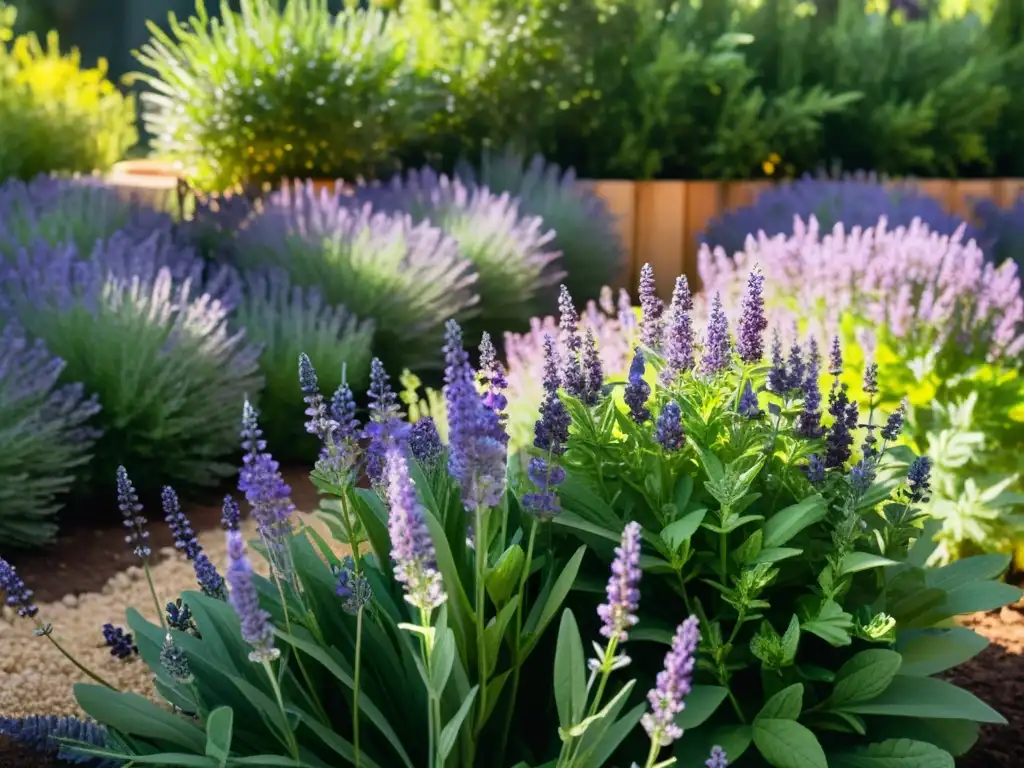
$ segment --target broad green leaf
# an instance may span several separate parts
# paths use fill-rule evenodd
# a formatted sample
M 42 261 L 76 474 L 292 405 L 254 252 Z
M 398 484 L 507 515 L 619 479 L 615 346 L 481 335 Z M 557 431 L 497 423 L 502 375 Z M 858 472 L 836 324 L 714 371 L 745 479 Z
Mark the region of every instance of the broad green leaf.
M 583 752 L 582 768 L 606 768 L 611 757 L 621 744 L 637 726 L 648 706 L 644 704 L 639 704 L 631 710 L 622 718 L 606 729 L 593 749 Z M 591 731 L 583 738 L 585 739 L 590 736 Z
M 213 710 L 206 718 L 206 734 L 207 738 L 205 750 L 206 755 L 217 760 L 222 768 L 226 765 L 230 756 L 233 733 L 233 723 L 234 713 L 230 707 L 222 706 Z
M 830 753 L 829 758 L 829 768 L 954 768 L 955 760 L 949 753 L 930 743 L 905 739 L 892 739 L 845 751 Z
M 495 565 L 486 576 L 485 583 L 488 594 L 494 604 L 499 607 L 503 606 L 517 590 L 525 559 L 525 554 L 522 548 L 517 544 L 512 544 L 501 556 Z
M 762 549 L 753 561 L 753 565 L 764 563 L 770 564 L 782 561 L 803 554 L 803 549 L 780 547 Z
M 872 700 L 843 706 L 842 710 L 858 714 L 945 719 L 967 719 L 982 723 L 1006 724 L 1006 720 L 1000 714 L 969 692 L 943 680 L 927 677 L 916 677 L 897 675 L 885 691 Z
M 519 603 L 519 596 L 515 595 L 496 615 L 488 624 L 484 632 L 488 666 L 488 677 L 494 670 L 498 661 L 501 642 L 505 635 L 511 620 L 514 616 Z
M 829 768 L 825 754 L 815 735 L 806 727 L 793 720 L 764 718 L 755 720 L 752 729 L 753 742 L 766 761 L 775 768 Z
M 626 699 L 634 686 L 636 680 L 631 680 L 623 686 L 613 698 L 596 714 L 589 716 L 574 724 L 569 728 L 558 728 L 560 738 L 565 741 L 571 738 L 580 738 L 587 734 L 591 726 L 605 719 L 612 710 L 618 708 L 621 702 Z
M 586 550 L 586 546 L 581 546 L 569 560 L 551 587 L 543 603 L 538 601 L 530 612 L 524 627 L 527 638 L 522 649 L 521 661 L 531 652 L 567 596 L 578 574 L 582 559 Z
M 907 554 L 906 559 L 907 564 L 919 568 L 923 568 L 938 546 L 937 534 L 942 530 L 942 520 L 929 519 L 924 522 L 921 532 Z
M 944 604 L 934 609 L 935 612 L 941 612 L 941 618 L 964 615 L 982 611 L 995 610 L 1016 602 L 1022 597 L 1022 592 L 1018 587 L 998 581 L 974 581 L 948 590 Z
M 587 692 L 586 665 L 582 642 L 576 621 L 571 610 L 565 609 L 562 614 L 558 635 L 554 664 L 554 692 L 560 727 L 567 729 L 579 722 L 586 706 Z
M 446 603 L 451 621 L 450 626 L 455 633 L 457 641 L 472 636 L 472 621 L 469 617 L 474 616 L 474 610 L 470 603 L 463 585 L 448 541 L 441 523 L 429 509 L 423 509 L 423 516 L 434 544 L 436 564 L 441 573 L 448 596 Z
M 847 646 L 852 642 L 848 631 L 853 627 L 852 616 L 844 611 L 840 605 L 830 600 L 825 601 L 816 617 L 803 623 L 801 627 L 801 631 L 813 633 L 835 647 Z
M 774 695 L 766 702 L 755 718 L 755 724 L 760 720 L 794 720 L 798 719 L 802 710 L 804 689 L 802 683 L 796 683 L 783 689 Z
M 322 665 L 343 685 L 351 691 L 354 691 L 354 681 L 350 675 L 343 670 L 327 651 L 315 643 L 304 640 L 279 630 L 275 630 L 276 636 L 306 653 Z M 365 688 L 361 686 L 359 697 L 361 713 L 378 729 L 402 760 L 406 768 L 412 768 L 412 763 L 400 739 L 387 719 L 365 693 Z
M 203 755 L 180 753 L 162 753 L 150 755 L 127 755 L 112 751 L 97 749 L 82 749 L 77 751 L 84 755 L 88 755 L 107 759 L 130 765 L 134 764 L 164 766 L 174 766 L 178 768 L 218 768 L 221 764 L 216 759 Z
M 888 567 L 899 564 L 898 562 L 875 554 L 863 552 L 850 552 L 843 556 L 840 562 L 840 570 L 839 575 L 846 575 L 880 567 Z
M 890 650 L 880 649 L 869 649 L 859 653 L 847 661 L 838 671 L 833 689 L 828 701 L 828 708 L 833 709 L 846 709 L 845 705 L 872 700 L 886 689 L 900 670 L 902 659 L 900 654 Z
M 96 721 L 125 734 L 164 741 L 181 747 L 197 755 L 205 751 L 206 738 L 201 728 L 194 723 L 174 715 L 145 698 L 135 693 L 114 691 L 108 688 L 82 683 L 73 685 L 75 698 L 82 710 Z
M 764 549 L 780 547 L 785 544 L 804 529 L 824 519 L 827 510 L 827 506 L 823 497 L 819 494 L 813 494 L 792 505 L 777 512 L 766 521 L 763 528 L 764 535 L 763 544 Z
M 671 646 L 675 636 L 675 632 L 666 628 L 637 626 L 635 629 L 630 630 L 629 637 L 631 643 L 642 641 L 649 641 Z
M 661 532 L 660 537 L 672 552 L 678 552 L 684 543 L 690 539 L 702 523 L 707 512 L 707 509 L 698 509 L 667 525 Z
M 457 652 L 454 633 L 446 626 L 443 631 L 435 640 L 430 661 L 430 687 L 436 697 L 441 698 L 443 694 L 456 659 Z
M 953 627 L 944 629 L 931 629 L 910 633 L 900 639 L 899 652 L 903 659 L 899 674 L 911 676 L 929 676 L 953 668 L 974 657 L 987 647 L 989 643 L 987 639 L 970 629 L 961 627 Z
M 890 739 L 908 739 L 930 743 L 957 757 L 967 754 L 977 742 L 981 726 L 977 723 L 969 720 L 891 717 L 879 716 L 869 717 L 867 719 L 872 738 L 878 741 Z
M 925 570 L 927 586 L 934 588 L 949 590 L 965 585 L 969 582 L 985 581 L 1000 577 L 1008 568 L 1010 561 L 1010 555 L 994 554 L 988 554 L 964 558 L 943 567 Z
M 617 533 L 614 531 L 599 524 L 591 522 L 574 513 L 568 509 L 553 518 L 552 523 L 579 531 L 585 533 L 594 535 L 612 542 L 619 543 L 621 539 L 621 532 Z
M 720 726 L 708 726 L 688 733 L 674 745 L 673 754 L 677 759 L 677 768 L 687 768 L 691 766 L 703 766 L 713 746 L 718 745 L 724 750 L 731 765 L 741 765 L 740 759 L 752 744 L 752 725 L 731 724 Z
M 301 713 L 301 722 L 314 733 L 321 741 L 349 764 L 355 764 L 355 752 L 354 745 L 333 729 L 322 724 L 317 719 L 306 713 Z M 360 765 L 366 768 L 381 768 L 378 764 L 367 756 L 364 750 L 360 752 Z
M 831 711 L 817 711 L 806 714 L 803 723 L 816 730 L 830 730 L 845 733 L 857 734 L 862 736 L 866 735 L 866 727 L 863 719 L 859 716 L 843 712 Z
M 684 710 L 675 717 L 675 723 L 686 731 L 696 728 L 706 722 L 717 710 L 728 694 L 728 690 L 723 687 L 707 685 L 694 685 L 690 693 L 686 698 Z
M 474 686 L 457 711 L 443 728 L 439 737 L 438 746 L 442 761 L 446 760 L 455 744 L 460 729 L 473 705 L 479 686 Z
M 781 639 L 783 654 L 783 660 L 785 664 L 791 664 L 795 659 L 799 644 L 800 634 L 800 623 L 798 618 L 795 614 L 791 617 L 791 621 Z

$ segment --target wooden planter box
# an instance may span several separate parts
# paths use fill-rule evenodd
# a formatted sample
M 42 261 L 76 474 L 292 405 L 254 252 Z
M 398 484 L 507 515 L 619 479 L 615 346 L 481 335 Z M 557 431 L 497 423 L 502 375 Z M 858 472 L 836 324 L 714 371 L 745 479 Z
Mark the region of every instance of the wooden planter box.
M 642 264 L 651 263 L 657 274 L 668 276 L 686 274 L 693 286 L 697 285 L 696 265 L 697 239 L 710 220 L 728 211 L 753 203 L 761 192 L 773 184 L 769 181 L 584 181 L 606 204 L 617 218 L 620 236 L 628 255 L 628 269 L 619 281 L 621 287 L 635 287 Z M 907 181 L 935 198 L 948 210 L 966 218 L 971 215 L 971 201 L 981 198 L 992 198 L 999 206 L 1009 206 L 1024 190 L 1024 179 L 962 180 L 939 180 Z M 659 290 L 666 300 L 670 298 L 673 280 L 658 280 Z

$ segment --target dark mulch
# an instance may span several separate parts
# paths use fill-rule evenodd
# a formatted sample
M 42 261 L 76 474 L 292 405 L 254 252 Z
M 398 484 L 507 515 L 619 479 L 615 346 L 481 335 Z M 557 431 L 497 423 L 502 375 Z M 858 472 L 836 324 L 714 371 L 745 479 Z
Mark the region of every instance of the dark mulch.
M 11 553 L 7 558 L 25 582 L 35 593 L 35 601 L 42 603 L 58 601 L 66 595 L 99 592 L 111 577 L 139 562 L 125 544 L 123 527 L 117 522 L 98 527 L 64 525 L 54 545 L 42 550 Z M 219 527 L 223 494 L 234 490 L 230 487 L 199 500 L 191 502 L 183 501 L 183 508 L 197 533 Z M 308 468 L 286 468 L 282 471 L 293 492 L 292 498 L 299 510 L 313 510 L 317 504 L 317 491 L 308 480 Z M 173 544 L 173 538 L 164 522 L 158 499 L 142 499 L 146 507 L 144 514 L 150 519 L 150 541 L 154 553 Z M 236 500 L 244 501 L 235 491 Z M 243 515 L 246 508 L 242 502 Z

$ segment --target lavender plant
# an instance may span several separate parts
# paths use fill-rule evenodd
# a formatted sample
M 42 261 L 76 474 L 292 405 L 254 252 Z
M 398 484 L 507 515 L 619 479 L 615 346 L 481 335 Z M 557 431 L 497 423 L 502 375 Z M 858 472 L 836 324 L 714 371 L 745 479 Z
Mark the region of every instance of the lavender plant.
M 837 179 L 807 177 L 794 181 L 781 183 L 763 191 L 753 204 L 732 210 L 711 221 L 700 237 L 700 242 L 712 249 L 721 247 L 729 257 L 744 250 L 748 236 L 756 238 L 761 231 L 769 237 L 792 234 L 796 217 L 805 222 L 814 216 L 824 232 L 841 223 L 848 229 L 854 227 L 868 228 L 876 225 L 880 217 L 885 216 L 891 227 L 907 227 L 915 219 L 920 219 L 934 232 L 944 235 L 953 235 L 964 223 L 961 218 L 948 213 L 936 199 L 920 191 L 911 183 L 885 183 L 883 179 L 864 174 Z M 966 224 L 965 241 L 978 234 Z
M 981 240 L 987 248 L 987 252 L 992 262 L 997 265 L 1006 260 L 1014 260 L 1018 266 L 1018 271 L 1024 268 L 1024 196 L 1020 196 L 1007 208 L 1000 207 L 995 201 L 988 199 L 977 201 L 974 206 L 973 213 L 981 234 Z
M 377 210 L 398 214 L 411 214 L 415 221 L 429 221 L 457 241 L 461 257 L 472 264 L 477 276 L 474 287 L 480 298 L 479 312 L 466 331 L 478 337 L 478 326 L 497 332 L 522 326 L 531 315 L 543 310 L 553 298 L 558 282 L 566 276 L 559 263 L 561 254 L 551 245 L 557 235 L 541 217 L 522 213 L 519 198 L 507 192 L 497 193 L 480 184 L 464 182 L 456 176 L 439 175 L 429 168 L 393 178 L 389 183 L 357 187 L 353 199 L 357 205 L 369 203 Z
M 390 215 L 368 207 L 349 207 L 340 190 L 317 192 L 311 184 L 295 184 L 267 197 L 258 213 L 241 229 L 234 244 L 237 264 L 246 269 L 279 268 L 288 272 L 292 286 L 319 288 L 326 304 L 344 306 L 357 317 L 374 322 L 377 353 L 390 365 L 417 366 L 434 362 L 426 350 L 441 342 L 444 321 L 451 316 L 463 318 L 475 315 L 478 299 L 472 265 L 460 255 L 458 243 L 437 227 L 427 222 L 415 223 L 410 215 Z
M 50 353 L 42 342 L 29 342 L 18 325 L 0 316 L 0 428 L 5 436 L 0 460 L 0 549 L 44 545 L 52 539 L 58 529 L 52 518 L 62 507 L 62 496 L 71 489 L 78 473 L 85 472 L 97 434 L 89 423 L 100 409 L 95 397 L 87 397 L 81 384 L 60 382 L 66 363 Z
M 107 239 L 117 232 L 122 232 L 140 241 L 156 232 L 171 232 L 174 222 L 170 215 L 127 200 L 113 188 L 94 177 L 70 179 L 40 176 L 30 181 L 10 179 L 0 184 L 0 256 L 14 259 L 21 248 L 31 248 L 39 239 L 54 247 L 73 243 L 82 254 L 90 253 L 98 241 Z
M 298 516 L 249 403 L 243 412 L 241 480 L 260 536 L 247 547 L 269 560 L 269 576 L 259 575 L 228 509 L 228 600 L 192 591 L 180 596 L 193 618 L 181 631 L 181 608 L 165 630 L 129 610 L 128 625 L 167 705 L 82 683 L 75 690 L 80 706 L 118 740 L 116 748 L 72 744 L 83 755 L 185 767 L 211 756 L 222 763 L 311 765 L 602 768 L 640 758 L 644 767 L 879 764 L 893 756 L 946 766 L 975 739 L 978 723 L 1003 720 L 969 693 L 931 676 L 980 650 L 984 644 L 969 630 L 944 626 L 957 613 L 995 607 L 1020 598 L 1021 590 L 994 581 L 1008 560 L 987 555 L 938 569 L 923 565 L 932 543 L 918 506 L 929 494 L 929 462 L 893 445 L 900 419 L 864 430 L 839 378 L 843 349 L 833 344 L 825 363 L 810 345 L 797 345 L 786 359 L 772 342 L 769 361 L 754 359 L 764 347 L 760 276 L 753 276 L 740 319 L 719 318 L 692 351 L 695 366 L 663 377 L 661 346 L 666 327 L 633 352 L 627 404 L 572 370 L 585 356 L 560 355 L 552 337 L 545 339 L 545 395 L 526 466 L 507 460 L 504 375 L 485 346 L 482 371 L 473 370 L 457 323 L 445 328 L 447 444 L 402 425 L 379 368 L 371 402 L 386 430 L 381 478 L 367 489 L 356 482 L 379 453 L 364 446 L 346 395 L 327 397 L 307 356 L 298 361 L 308 431 L 322 442 L 312 481 L 338 504 L 322 518 L 337 541 L 333 544 Z M 829 419 L 815 402 L 818 363 L 830 370 Z M 30 599 L 21 583 L 7 577 L 3 587 L 19 606 Z M 562 328 L 566 350 L 577 349 L 578 327 Z M 683 322 L 683 299 L 668 312 L 668 328 Z M 594 610 L 594 585 L 604 582 L 605 600 Z M 595 639 L 593 656 L 584 652 L 583 636 Z M 545 631 L 560 614 L 557 634 Z
M 159 152 L 184 162 L 188 177 L 207 191 L 221 192 L 241 183 L 277 182 L 283 178 L 352 178 L 375 175 L 396 169 L 396 151 L 423 133 L 428 116 L 443 107 L 444 97 L 438 79 L 418 75 L 412 60 L 413 48 L 396 32 L 386 13 L 376 9 L 331 13 L 325 0 L 290 0 L 282 5 L 266 0 L 245 0 L 237 11 L 221 2 L 219 18 L 211 19 L 205 2 L 197 3 L 196 14 L 183 23 L 171 14 L 168 32 L 150 22 L 151 39 L 134 55 L 149 72 L 136 76 L 150 89 L 142 95 L 143 120 Z
M 1024 355 L 1024 300 L 1017 263 L 1008 260 L 996 266 L 961 229 L 949 236 L 932 231 L 920 219 L 892 230 L 885 219 L 869 228 L 823 230 L 813 217 L 806 224 L 799 220 L 792 236 L 760 236 L 748 240 L 744 251 L 731 256 L 720 249 L 701 248 L 698 261 L 701 278 L 708 292 L 721 291 L 727 305 L 735 306 L 743 289 L 745 272 L 755 261 L 763 265 L 767 281 L 765 297 L 775 321 L 784 325 L 798 321 L 803 329 L 841 334 L 848 348 L 842 379 L 861 409 L 892 413 L 906 396 L 909 406 L 903 441 L 932 460 L 935 476 L 929 511 L 945 520 L 935 558 L 944 561 L 980 551 L 1009 551 L 1024 538 L 1021 522 L 1024 467 L 1019 448 L 1024 445 L 1024 379 L 1019 374 Z M 871 365 L 874 393 L 861 384 Z
M 181 487 L 211 485 L 233 471 L 223 460 L 234 450 L 234 420 L 224 406 L 263 386 L 257 370 L 258 348 L 247 344 L 242 333 L 228 329 L 229 306 L 236 288 L 230 269 L 216 269 L 204 280 L 204 263 L 198 257 L 173 245 L 168 235 L 157 232 L 141 242 L 118 232 L 87 255 L 69 245 L 50 247 L 40 242 L 23 252 L 3 277 L 0 289 L 15 319 L 65 361 L 61 382 L 81 382 L 85 390 L 96 395 L 103 409 L 88 424 L 103 430 L 89 468 L 93 491 L 107 486 L 96 481 L 113 476 L 121 455 L 132 453 L 136 478 L 144 492 L 158 487 L 163 477 Z
M 247 274 L 244 278 L 243 295 L 232 317 L 237 328 L 245 330 L 247 340 L 261 347 L 260 370 L 267 383 L 259 398 L 263 427 L 274 442 L 282 446 L 279 455 L 286 460 L 303 459 L 315 445 L 304 440 L 302 425 L 295 418 L 295 403 L 301 400 L 299 384 L 288 371 L 303 349 L 317 362 L 326 387 L 332 392 L 344 381 L 357 391 L 363 391 L 368 383 L 374 324 L 355 317 L 342 306 L 329 306 L 316 287 L 303 288 L 291 285 L 287 272 L 280 270 Z

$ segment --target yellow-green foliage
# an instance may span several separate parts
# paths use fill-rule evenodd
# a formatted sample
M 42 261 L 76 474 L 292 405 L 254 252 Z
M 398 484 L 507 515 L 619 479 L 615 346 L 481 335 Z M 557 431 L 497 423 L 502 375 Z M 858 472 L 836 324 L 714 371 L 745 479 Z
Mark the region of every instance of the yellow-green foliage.
M 56 32 L 50 32 L 43 43 L 35 34 L 13 35 L 15 10 L 0 3 L 0 180 L 11 177 L 27 179 L 46 172 L 90 172 L 109 169 L 137 140 L 134 100 L 122 94 L 107 77 L 107 62 L 101 59 L 95 68 L 82 68 L 79 51 L 61 52 Z

